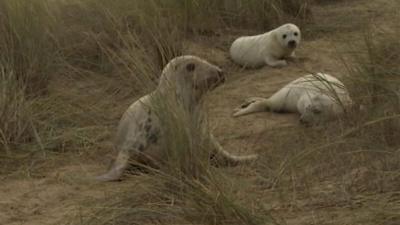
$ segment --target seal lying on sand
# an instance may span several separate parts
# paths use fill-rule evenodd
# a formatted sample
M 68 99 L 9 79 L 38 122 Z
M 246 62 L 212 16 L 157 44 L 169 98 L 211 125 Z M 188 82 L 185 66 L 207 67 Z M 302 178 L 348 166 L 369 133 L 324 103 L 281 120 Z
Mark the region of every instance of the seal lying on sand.
M 260 67 L 266 64 L 272 67 L 279 67 L 287 65 L 286 58 L 295 56 L 294 52 L 301 40 L 301 35 L 300 30 L 295 24 L 285 24 L 264 34 L 252 36 L 246 36 L 240 37 L 233 42 L 230 48 L 230 55 L 232 60 L 238 64 L 247 67 Z
M 330 119 L 343 113 L 346 106 L 352 105 L 352 101 L 343 83 L 336 78 L 330 75 L 321 73 L 309 74 L 295 80 L 286 85 L 270 97 L 268 99 L 256 97 L 249 98 L 241 105 L 234 110 L 233 116 L 237 117 L 257 112 L 267 111 L 284 112 L 296 112 L 301 115 L 300 120 L 302 123 L 309 124 L 315 124 Z

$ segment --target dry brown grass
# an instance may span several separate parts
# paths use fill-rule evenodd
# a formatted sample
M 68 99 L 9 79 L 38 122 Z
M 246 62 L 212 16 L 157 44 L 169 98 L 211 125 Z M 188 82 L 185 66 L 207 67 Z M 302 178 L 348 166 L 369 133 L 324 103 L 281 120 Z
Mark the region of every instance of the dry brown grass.
M 14 148 L 19 145 L 31 142 L 40 143 L 40 138 L 37 133 L 35 113 L 32 109 L 32 105 L 35 101 L 36 97 L 47 92 L 48 81 L 51 73 L 54 72 L 54 65 L 57 59 L 57 53 L 54 42 L 51 35 L 54 27 L 54 17 L 45 2 L 30 2 L 15 0 L 17 1 L 2 1 L 0 4 L 0 31 L 2 34 L 0 38 L 0 50 L 2 53 L 0 57 L 0 66 L 1 74 L 0 83 L 1 87 L 0 108 L 0 137 L 0 146 L 9 153 Z

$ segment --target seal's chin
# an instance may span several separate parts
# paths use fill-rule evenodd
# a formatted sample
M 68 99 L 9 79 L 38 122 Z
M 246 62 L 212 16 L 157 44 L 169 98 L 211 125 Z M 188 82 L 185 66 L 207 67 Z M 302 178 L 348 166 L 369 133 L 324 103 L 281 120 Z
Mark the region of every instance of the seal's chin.
M 297 45 L 297 44 L 292 45 L 288 44 L 287 47 L 287 48 L 292 50 L 296 49 Z
M 221 86 L 225 81 L 225 77 L 224 77 L 220 79 L 219 79 L 215 82 L 210 84 L 208 90 L 211 91 L 218 87 L 219 86 Z
M 196 93 L 195 96 L 196 101 L 199 101 L 203 95 L 207 93 L 208 92 L 212 91 L 219 86 L 223 84 L 226 80 L 226 79 L 222 72 L 220 72 L 219 71 L 218 76 L 212 76 L 206 79 L 199 83 L 195 84 L 194 85 L 194 89 Z

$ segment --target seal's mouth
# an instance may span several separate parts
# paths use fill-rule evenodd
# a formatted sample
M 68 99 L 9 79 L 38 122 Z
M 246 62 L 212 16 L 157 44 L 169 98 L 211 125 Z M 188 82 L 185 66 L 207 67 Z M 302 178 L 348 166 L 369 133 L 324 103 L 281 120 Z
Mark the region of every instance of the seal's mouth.
M 293 49 L 297 47 L 297 42 L 293 40 L 292 40 L 288 42 L 288 48 L 289 48 Z
M 226 79 L 223 72 L 222 71 L 218 71 L 217 75 L 209 77 L 200 83 L 194 85 L 194 87 L 196 90 L 200 90 L 204 93 L 205 92 L 214 90 L 214 89 L 222 84 L 226 81 Z
M 217 75 L 215 76 L 209 77 L 206 81 L 206 86 L 208 91 L 212 91 L 213 90 L 217 87 L 224 83 L 226 80 L 225 76 L 222 70 L 219 70 Z

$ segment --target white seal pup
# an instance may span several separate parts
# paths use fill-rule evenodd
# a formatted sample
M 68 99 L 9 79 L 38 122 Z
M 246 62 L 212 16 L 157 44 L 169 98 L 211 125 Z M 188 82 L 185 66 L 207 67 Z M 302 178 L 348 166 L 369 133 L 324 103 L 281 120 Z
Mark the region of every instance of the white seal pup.
M 240 37 L 233 42 L 230 48 L 230 56 L 233 61 L 242 66 L 255 68 L 256 67 L 260 67 L 266 64 L 272 67 L 279 67 L 287 65 L 286 58 L 295 56 L 295 51 L 301 40 L 301 33 L 299 28 L 295 24 L 288 23 L 263 34 L 252 36 L 246 36 Z
M 233 116 L 236 117 L 246 115 L 252 113 L 265 111 L 284 112 L 296 112 L 300 114 L 300 122 L 307 124 L 316 124 L 330 119 L 343 113 L 347 106 L 352 105 L 352 101 L 347 90 L 342 82 L 330 75 L 321 73 L 309 74 L 295 80 L 286 85 L 270 97 L 268 99 L 256 97 L 247 99 L 243 104 L 235 109 Z
M 161 162 L 165 150 L 166 138 L 171 137 L 165 133 L 173 131 L 162 128 L 163 122 L 160 118 L 159 114 L 169 110 L 169 106 L 174 107 L 171 112 L 174 113 L 181 109 L 179 112 L 189 112 L 184 115 L 192 115 L 200 111 L 199 102 L 204 94 L 218 86 L 225 81 L 225 76 L 220 68 L 207 62 L 199 57 L 187 55 L 174 58 L 164 67 L 157 88 L 151 93 L 142 97 L 131 105 L 123 115 L 118 127 L 116 138 L 116 148 L 119 152 L 110 170 L 105 174 L 97 177 L 97 180 L 104 181 L 110 181 L 119 180 L 129 163 L 129 159 L 133 159 L 140 163 L 152 166 L 157 167 L 157 162 Z M 256 160 L 258 155 L 235 156 L 225 151 L 211 134 L 207 134 L 212 146 L 210 157 L 215 164 L 235 165 L 241 162 L 248 162 Z M 164 103 L 173 103 L 161 109 L 157 108 Z M 179 116 L 174 118 L 182 119 Z

